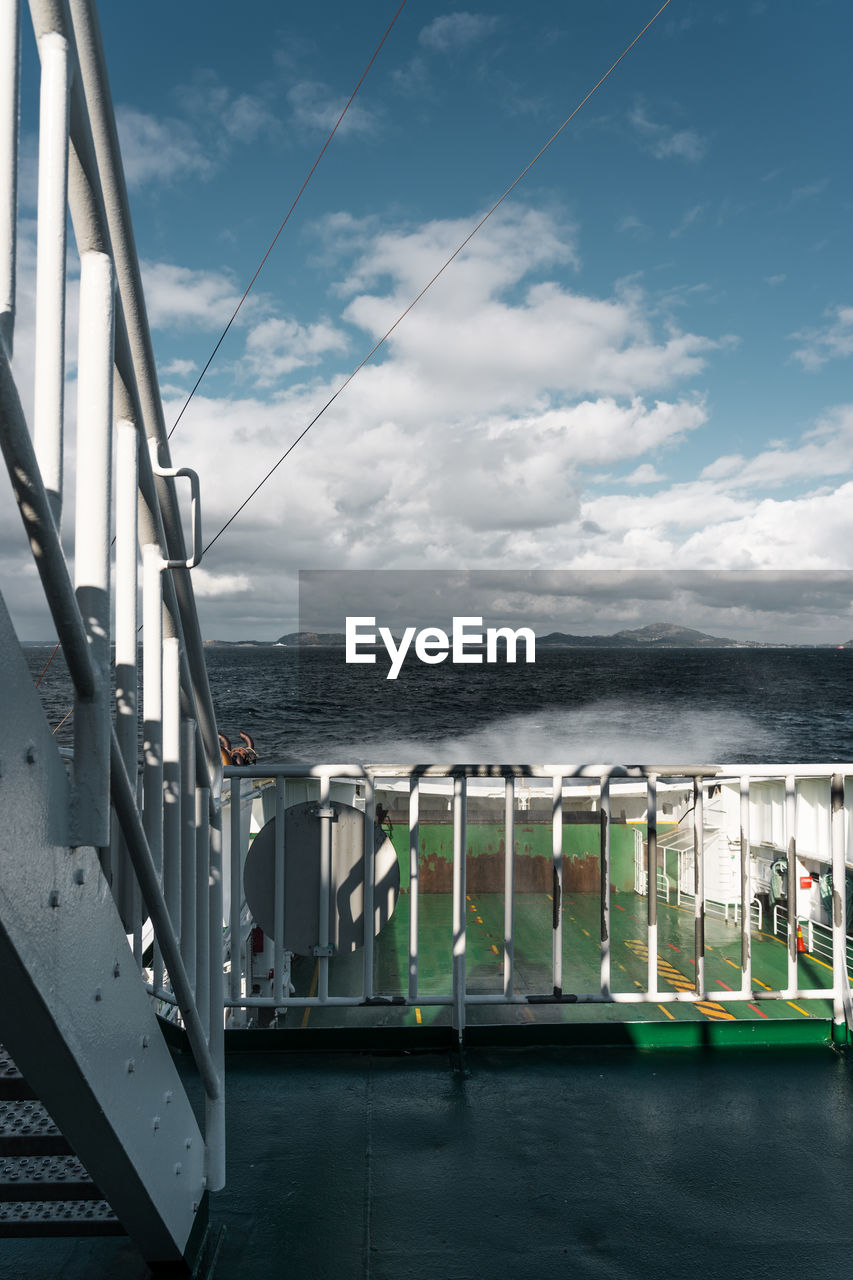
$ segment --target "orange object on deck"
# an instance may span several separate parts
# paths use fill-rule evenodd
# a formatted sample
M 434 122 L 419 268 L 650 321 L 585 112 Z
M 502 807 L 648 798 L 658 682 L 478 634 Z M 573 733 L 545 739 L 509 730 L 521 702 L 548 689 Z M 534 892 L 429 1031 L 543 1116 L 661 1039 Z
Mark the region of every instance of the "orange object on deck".
M 796 942 L 796 947 L 797 953 L 804 953 L 806 950 L 801 926 L 798 923 L 797 927 Z

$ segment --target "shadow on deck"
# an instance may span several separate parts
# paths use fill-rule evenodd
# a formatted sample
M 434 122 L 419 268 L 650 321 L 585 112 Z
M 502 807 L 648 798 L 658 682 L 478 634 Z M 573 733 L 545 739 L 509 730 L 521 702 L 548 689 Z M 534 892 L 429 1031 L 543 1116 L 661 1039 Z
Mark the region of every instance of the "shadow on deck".
M 847 1057 L 827 1045 L 806 1048 L 611 1051 L 561 1047 L 469 1049 L 463 1075 L 446 1052 L 381 1054 L 231 1053 L 228 1060 L 229 1184 L 212 1203 L 212 1218 L 227 1229 L 214 1274 L 217 1279 L 291 1277 L 295 1280 L 467 1279 L 491 1275 L 534 1280 L 547 1275 L 679 1279 L 694 1271 L 709 1280 L 796 1274 L 833 1278 L 847 1269 L 853 1240 L 853 1078 Z M 0 1275 L 38 1280 L 145 1276 L 145 1268 L 121 1240 L 2 1242 Z

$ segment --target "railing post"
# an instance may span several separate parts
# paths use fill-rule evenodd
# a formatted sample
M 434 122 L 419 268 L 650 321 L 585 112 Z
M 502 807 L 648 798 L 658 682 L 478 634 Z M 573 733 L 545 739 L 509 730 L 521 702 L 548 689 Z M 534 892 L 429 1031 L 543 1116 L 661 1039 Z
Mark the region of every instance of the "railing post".
M 136 787 L 138 771 L 137 717 L 138 707 L 138 610 L 137 593 L 138 571 L 138 530 L 137 507 L 138 479 L 138 438 L 136 424 L 128 419 L 118 421 L 116 432 L 115 634 L 116 708 L 116 734 L 131 785 Z M 117 829 L 114 840 L 113 893 L 127 930 L 134 932 L 141 923 L 138 887 L 122 833 Z
M 195 721 L 189 718 L 182 718 L 180 724 L 180 812 L 181 830 L 180 853 L 180 931 L 181 951 L 190 984 L 196 994 L 196 918 L 197 860 L 195 766 Z
M 655 774 L 650 774 L 647 779 L 647 854 L 648 936 L 647 941 L 648 961 L 647 984 L 649 995 L 653 997 L 658 994 L 658 970 L 657 966 L 658 944 L 658 860 L 657 837 L 657 778 Z
M 704 846 L 704 818 L 702 777 L 696 776 L 693 780 L 694 890 L 694 958 L 696 974 L 695 987 L 697 995 L 700 999 L 704 999 L 706 994 L 705 973 L 705 944 L 704 927 L 705 923 Z
M 610 778 L 606 775 L 601 778 L 600 787 L 600 974 L 600 988 L 602 997 L 609 998 L 611 991 L 611 962 L 610 879 L 611 862 L 610 801 Z
M 63 496 L 63 447 L 65 338 L 66 246 L 68 165 L 69 63 L 67 39 L 57 31 L 46 31 L 38 40 L 41 67 L 39 134 L 35 350 L 33 437 L 40 468 L 58 530 L 60 525 Z
M 408 1000 L 416 1001 L 418 993 L 418 928 L 419 890 L 419 783 L 417 775 L 413 774 L 410 778 L 409 809 L 409 948 L 408 971 Z
M 4 351 L 11 360 L 13 347 L 16 284 L 17 162 L 19 115 L 20 27 L 18 0 L 12 0 L 0 7 L 0 356 Z
M 452 1022 L 458 1048 L 463 1046 L 466 1021 L 466 931 L 467 926 L 466 891 L 466 777 L 457 773 L 453 778 L 453 952 L 452 985 L 453 993 Z
M 180 662 L 179 643 L 176 637 L 165 637 L 163 644 L 163 801 L 164 810 L 163 829 L 163 880 L 164 894 L 175 933 L 180 939 L 181 921 L 181 859 L 182 855 L 181 798 Z
M 332 886 L 332 822 L 335 815 L 330 803 L 330 777 L 325 773 L 320 780 L 320 796 L 318 814 L 320 822 L 320 862 L 319 911 L 318 998 L 324 1002 L 329 999 L 329 947 L 331 934 Z M 372 937 L 372 922 L 367 915 L 367 867 L 365 859 L 364 907 L 364 940 L 366 949 L 368 936 Z
M 375 852 L 375 779 L 369 776 L 365 781 L 364 842 L 363 848 L 364 856 L 363 912 L 364 927 L 363 932 L 363 990 L 365 999 L 372 999 L 374 994 L 374 935 L 375 929 L 374 906 Z
M 505 855 L 504 878 L 504 977 L 503 985 L 505 998 L 509 998 L 513 993 L 514 970 L 514 812 L 515 798 L 513 777 L 505 779 Z
M 112 264 L 108 255 L 90 250 L 81 257 L 77 431 L 77 487 L 75 525 L 75 596 L 84 623 L 97 682 L 92 699 L 76 698 L 74 721 L 74 785 L 71 820 L 71 844 L 98 846 L 109 882 L 110 798 L 110 643 L 111 627 L 110 564 L 112 469 L 112 422 L 114 295 Z
M 787 860 L 787 898 L 788 928 L 787 951 L 787 983 L 786 994 L 793 997 L 798 991 L 797 933 L 798 913 L 797 904 L 798 888 L 796 842 L 796 784 L 794 775 L 787 775 L 785 779 L 785 829 Z
M 833 1023 L 840 1027 L 845 1021 L 845 1004 L 844 995 L 848 985 L 846 946 L 846 869 L 845 846 L 845 778 L 838 773 L 831 776 L 831 846 L 832 868 L 832 914 Z
M 274 896 L 274 995 L 278 998 L 286 997 L 290 992 L 284 988 L 284 940 L 286 913 L 286 879 L 285 780 L 279 776 L 276 780 L 275 807 Z
M 231 939 L 230 998 L 234 1003 L 231 1014 L 232 1022 L 236 1025 L 242 1025 L 246 1010 L 238 1008 L 242 995 L 242 903 L 242 815 L 241 811 L 242 785 L 240 777 L 232 777 L 230 785 L 230 929 Z
M 562 906 L 563 878 L 562 850 L 563 836 L 562 789 L 563 781 L 562 776 L 556 775 L 552 781 L 552 984 L 555 997 L 562 996 L 562 942 L 563 934 L 562 921 L 563 917 Z
M 751 961 L 751 865 L 750 818 L 750 785 L 748 776 L 741 776 L 739 788 L 740 797 L 741 903 L 741 991 L 744 996 L 750 995 L 752 988 Z

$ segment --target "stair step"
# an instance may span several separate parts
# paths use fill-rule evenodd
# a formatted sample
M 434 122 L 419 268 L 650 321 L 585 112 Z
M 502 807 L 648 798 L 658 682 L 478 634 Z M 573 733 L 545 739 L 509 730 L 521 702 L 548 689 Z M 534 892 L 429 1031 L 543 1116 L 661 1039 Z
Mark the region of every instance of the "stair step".
M 0 1203 L 0 1237 L 90 1236 L 125 1235 L 124 1230 L 107 1203 L 103 1201 L 70 1200 L 22 1200 Z
M 0 1045 L 0 1100 L 11 1100 L 34 1099 L 35 1095 L 5 1048 Z
M 92 1181 L 82 1163 L 75 1156 L 27 1156 L 23 1157 L 0 1158 L 0 1201 L 93 1200 L 103 1200 L 102 1194 Z
M 34 1100 L 0 1102 L 0 1157 L 72 1155 L 72 1150 L 43 1105 Z

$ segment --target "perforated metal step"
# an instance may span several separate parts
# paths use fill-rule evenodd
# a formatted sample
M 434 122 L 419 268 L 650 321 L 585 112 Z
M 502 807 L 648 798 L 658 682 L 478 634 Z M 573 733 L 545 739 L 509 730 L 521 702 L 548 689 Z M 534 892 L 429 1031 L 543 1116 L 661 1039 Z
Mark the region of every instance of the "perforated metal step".
M 46 1201 L 19 1200 L 0 1204 L 0 1237 L 116 1235 L 126 1234 L 106 1201 L 59 1200 Z
M 42 1104 L 36 1101 L 25 1100 L 0 1102 L 0 1157 L 31 1156 L 52 1156 L 73 1154 L 69 1145 Z
M 27 1083 L 6 1049 L 0 1045 L 0 1099 L 7 1100 L 33 1099 L 35 1094 Z
M 82 1163 L 74 1156 L 29 1156 L 0 1159 L 0 1201 L 47 1200 L 102 1200 L 102 1195 L 90 1178 Z

